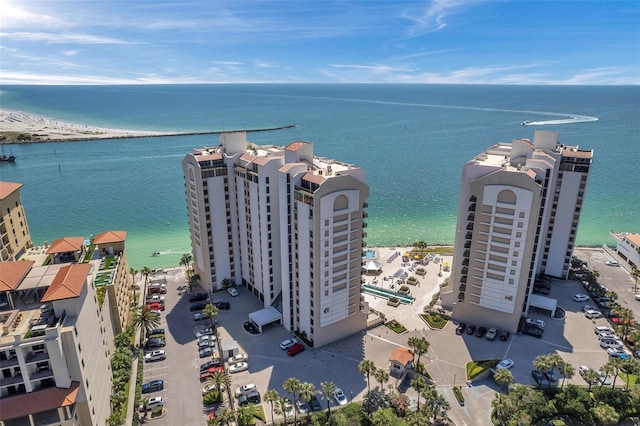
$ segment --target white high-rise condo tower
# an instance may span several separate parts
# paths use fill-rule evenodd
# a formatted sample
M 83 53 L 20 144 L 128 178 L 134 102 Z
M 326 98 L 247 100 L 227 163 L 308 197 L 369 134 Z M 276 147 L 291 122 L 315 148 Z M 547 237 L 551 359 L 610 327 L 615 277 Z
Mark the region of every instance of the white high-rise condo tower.
M 462 173 L 452 274 L 447 287 L 442 290 L 442 303 L 452 308 L 456 319 L 513 331 L 517 329 L 521 316 L 526 314 L 531 306 L 553 309 L 553 300 L 531 294 L 537 277 L 542 274 L 566 280 L 570 267 L 588 174 L 591 166 L 593 151 L 559 144 L 557 132 L 537 130 L 533 142 L 526 139 L 517 139 L 512 142 L 495 144 L 465 164 Z
M 366 328 L 366 307 L 361 296 L 361 261 L 368 193 L 364 171 L 355 166 L 313 155 L 313 145 L 307 142 L 293 142 L 285 147 L 259 146 L 247 141 L 245 131 L 220 134 L 220 146 L 194 150 L 184 157 L 183 168 L 195 271 L 208 291 L 220 290 L 226 282 L 243 286 L 263 303 L 264 307 L 280 313 L 283 326 L 290 330 L 304 333 L 315 346 L 321 346 Z

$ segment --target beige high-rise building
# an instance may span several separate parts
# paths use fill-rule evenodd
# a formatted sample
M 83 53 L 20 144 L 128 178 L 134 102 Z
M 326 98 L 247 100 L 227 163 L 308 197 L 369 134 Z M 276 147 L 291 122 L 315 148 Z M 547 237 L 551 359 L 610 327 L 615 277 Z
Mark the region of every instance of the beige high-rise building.
M 61 264 L 45 266 L 34 266 L 34 261 L 0 262 L 0 274 L 3 278 L 0 291 L 10 291 L 15 295 L 12 309 L 1 311 L 2 333 L 0 340 L 0 421 L 4 424 L 46 425 L 51 424 L 70 426 L 92 425 L 103 426 L 111 413 L 110 399 L 112 384 L 112 374 L 109 359 L 114 350 L 110 311 L 106 305 L 101 306 L 96 296 L 91 264 Z M 40 294 L 42 289 L 46 289 L 41 298 L 28 304 L 30 295 Z
M 21 183 L 4 182 L 0 180 L 0 261 L 10 261 L 17 260 L 32 244 L 26 217 L 20 195 Z
M 568 275 L 589 171 L 593 155 L 592 150 L 582 150 L 575 146 L 567 146 L 559 143 L 557 132 L 537 130 L 533 142 L 526 139 L 517 139 L 510 143 L 497 143 L 464 165 L 462 174 L 452 274 L 448 286 L 442 289 L 443 304 L 452 308 L 454 317 L 461 321 L 515 331 L 522 316 L 526 314 L 531 306 L 553 310 L 555 305 L 552 299 L 532 294 L 536 276 L 545 275 L 565 279 Z
M 183 167 L 195 270 L 200 275 L 202 283 L 209 291 L 220 289 L 225 281 L 243 286 L 277 316 L 268 317 L 265 322 L 277 318 L 289 330 L 303 332 L 318 347 L 362 330 L 366 325 L 366 308 L 361 297 L 361 260 L 369 189 L 364 180 L 364 171 L 356 166 L 313 155 L 313 144 L 306 142 L 293 142 L 285 147 L 258 146 L 247 141 L 245 132 L 222 133 L 218 147 L 193 150 L 183 161 Z

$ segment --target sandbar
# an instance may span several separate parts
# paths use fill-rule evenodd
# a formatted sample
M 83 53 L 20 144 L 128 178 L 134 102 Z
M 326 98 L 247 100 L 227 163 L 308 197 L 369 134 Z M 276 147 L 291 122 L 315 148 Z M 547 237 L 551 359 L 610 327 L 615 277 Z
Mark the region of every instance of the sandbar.
M 144 130 L 132 130 L 100 127 L 66 122 L 30 113 L 4 109 L 0 109 L 0 143 L 8 144 L 13 143 L 28 143 L 95 140 L 139 138 L 173 136 L 220 134 L 220 130 L 185 132 L 168 132 Z M 226 130 L 228 131 L 239 131 L 254 132 L 280 130 L 296 127 L 294 125 L 285 125 L 269 128 Z

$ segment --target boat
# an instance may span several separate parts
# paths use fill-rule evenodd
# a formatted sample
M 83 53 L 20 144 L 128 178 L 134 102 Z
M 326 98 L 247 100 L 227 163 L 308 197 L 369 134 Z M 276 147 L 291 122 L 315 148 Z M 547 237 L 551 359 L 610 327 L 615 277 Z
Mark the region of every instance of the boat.
M 15 162 L 16 158 L 16 156 L 11 153 L 10 155 L 6 155 L 3 149 L 0 155 L 0 162 L 5 163 L 11 163 Z
M 156 251 L 151 254 L 152 257 L 156 257 L 160 255 L 160 254 L 161 253 Z
M 525 126 L 523 125 L 528 125 L 530 123 L 527 119 L 527 121 L 523 121 L 521 124 L 521 125 Z

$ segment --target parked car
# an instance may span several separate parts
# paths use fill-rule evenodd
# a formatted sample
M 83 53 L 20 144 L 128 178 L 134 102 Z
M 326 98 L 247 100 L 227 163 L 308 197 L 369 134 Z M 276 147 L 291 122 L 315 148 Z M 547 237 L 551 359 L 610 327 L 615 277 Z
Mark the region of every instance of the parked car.
M 145 362 L 152 362 L 166 359 L 166 355 L 164 350 L 155 350 L 146 354 L 145 355 Z
M 618 267 L 620 266 L 619 262 L 618 262 L 614 260 L 612 261 L 606 261 L 605 263 L 607 266 Z
M 504 330 L 500 332 L 499 338 L 501 341 L 505 341 L 508 340 L 509 336 L 510 336 L 510 332 L 505 330 Z
M 217 301 L 213 303 L 219 310 L 229 310 L 230 308 L 230 303 L 227 301 Z
M 220 359 L 216 358 L 213 359 L 208 361 L 200 365 L 200 372 L 207 371 L 211 368 L 221 366 L 221 364 Z
M 466 328 L 466 324 L 462 322 L 458 324 L 456 328 L 456 334 L 458 335 L 462 335 Z
M 229 287 L 227 290 L 229 294 L 233 297 L 239 296 L 237 295 L 239 294 L 237 290 L 237 289 L 233 287 Z
M 489 328 L 485 336 L 487 340 L 494 341 L 498 333 L 498 331 L 496 328 L 492 327 L 493 328 Z
M 321 411 L 322 409 L 321 405 L 318 399 L 317 400 L 317 396 L 314 395 L 310 401 L 309 400 L 309 405 L 312 411 Z
M 221 367 L 212 367 L 208 369 L 208 370 L 200 372 L 200 381 L 201 383 L 206 381 L 213 377 L 214 372 L 224 372 L 224 369 Z
M 245 395 L 249 393 L 257 390 L 257 388 L 256 384 L 252 383 L 248 384 L 246 384 L 239 387 L 235 390 L 235 396 L 238 397 Z
M 240 362 L 245 362 L 248 360 L 248 356 L 245 354 L 237 354 L 232 357 L 229 358 L 228 361 L 229 364 L 232 364 Z
M 154 294 L 156 295 L 151 295 L 147 296 L 146 301 L 146 303 L 162 303 L 164 304 L 166 300 L 165 296 L 160 296 L 162 295 Z
M 208 346 L 207 347 L 201 348 L 199 351 L 199 357 L 202 358 L 213 355 L 214 351 L 214 347 Z
M 341 388 L 336 388 L 332 395 L 338 405 L 346 405 L 347 403 L 347 399 Z
M 251 403 L 255 404 L 259 404 L 260 402 L 260 396 L 259 392 L 255 391 L 253 391 L 239 397 L 238 400 L 238 404 L 241 406 L 245 406 Z
M 598 308 L 596 306 L 588 304 L 584 305 L 582 308 L 583 313 L 584 312 L 586 312 L 590 310 L 597 310 Z
M 638 294 L 635 295 L 635 300 L 640 301 L 640 293 Z
M 151 349 L 155 349 L 163 347 L 167 346 L 166 345 L 166 343 L 165 339 L 157 338 L 151 338 L 153 339 L 148 339 L 145 344 L 144 347 L 145 350 Z
M 208 300 L 208 294 L 204 293 L 199 293 L 195 294 L 189 298 L 189 302 L 192 303 L 199 302 L 203 301 Z
M 163 390 L 164 386 L 163 381 L 162 379 L 156 379 L 158 380 L 153 380 L 149 382 L 142 385 L 142 392 L 143 394 L 148 393 L 150 393 Z
M 214 383 L 208 383 L 207 385 L 206 383 L 202 390 L 202 395 L 204 396 L 213 391 L 217 389 L 217 385 Z
M 586 318 L 591 319 L 595 319 L 600 318 L 603 316 L 601 312 L 596 310 L 589 310 L 585 312 L 585 314 Z
M 607 352 L 609 356 L 614 358 L 618 357 L 622 359 L 626 359 L 630 356 L 621 348 L 616 348 L 612 347 L 607 349 Z
M 552 369 L 547 371 L 544 371 L 543 373 L 545 377 L 549 382 L 554 383 L 557 381 L 557 378 Z
M 534 286 L 533 291 L 534 294 L 549 295 L 550 293 L 550 289 L 543 287 Z
M 300 343 L 296 343 L 287 350 L 287 354 L 290 356 L 294 356 L 303 351 L 304 351 L 305 347 L 304 344 Z
M 544 376 L 544 375 L 541 371 L 534 369 L 531 373 L 533 378 L 539 386 L 544 386 L 548 385 L 548 381 Z
M 192 312 L 196 312 L 204 310 L 207 305 L 206 303 L 195 303 L 190 306 L 190 311 Z
M 296 408 L 298 412 L 298 413 L 302 414 L 310 412 L 309 411 L 309 407 L 306 402 L 300 399 L 297 399 L 296 402 Z
M 157 335 L 165 334 L 165 332 L 164 328 L 156 328 L 146 332 L 146 337 L 149 338 L 150 336 Z
M 198 338 L 204 335 L 213 335 L 214 333 L 214 331 L 212 327 L 204 327 L 206 328 L 201 328 L 196 330 L 195 333 L 195 337 Z
M 531 326 L 537 327 L 543 330 L 545 330 L 544 329 L 546 325 L 544 321 L 540 319 L 532 318 L 527 318 L 525 323 Z
M 468 325 L 466 332 L 468 335 L 472 335 L 474 334 L 476 330 L 476 326 L 472 324 L 470 325 Z
M 529 335 L 537 338 L 541 338 L 543 334 L 542 330 L 536 327 L 524 327 L 522 331 L 522 334 Z
M 297 339 L 295 338 L 290 338 L 292 339 L 287 339 L 281 342 L 280 344 L 280 348 L 283 350 L 285 350 L 298 343 Z
M 621 340 L 620 340 L 616 338 L 607 337 L 603 337 L 605 338 L 601 338 L 599 343 L 602 348 L 621 348 L 624 346 Z
M 214 348 L 216 347 L 216 343 L 215 341 L 203 340 L 205 341 L 201 341 L 197 342 L 198 349 L 201 349 L 209 347 Z
M 589 296 L 585 294 L 577 294 L 573 296 L 573 300 L 577 302 L 581 302 L 589 300 Z
M 200 312 L 195 312 L 197 313 L 193 314 L 193 320 L 197 322 L 200 321 L 207 320 L 208 318 L 204 316 L 204 314 Z
M 247 362 L 240 362 L 238 363 L 232 364 L 228 369 L 229 373 L 232 374 L 248 370 L 249 367 Z
M 155 397 L 149 398 L 146 405 L 146 409 L 150 410 L 157 407 L 163 407 L 163 398 L 159 396 Z M 140 404 L 139 409 L 140 413 L 145 411 L 145 404 Z
M 481 326 L 476 330 L 475 335 L 477 337 L 483 337 L 485 334 L 487 330 L 487 328 L 483 326 Z
M 615 331 L 611 328 L 607 326 L 598 326 L 594 327 L 594 333 L 597 334 L 605 334 L 614 335 L 615 333 Z
M 147 310 L 158 311 L 164 311 L 165 309 L 165 304 L 163 303 L 154 302 L 146 304 L 146 308 Z
M 513 360 L 509 359 L 503 359 L 496 365 L 496 369 L 508 369 L 512 368 L 514 364 Z

